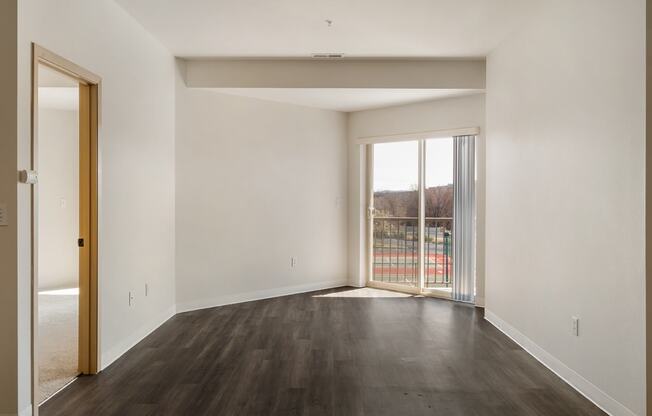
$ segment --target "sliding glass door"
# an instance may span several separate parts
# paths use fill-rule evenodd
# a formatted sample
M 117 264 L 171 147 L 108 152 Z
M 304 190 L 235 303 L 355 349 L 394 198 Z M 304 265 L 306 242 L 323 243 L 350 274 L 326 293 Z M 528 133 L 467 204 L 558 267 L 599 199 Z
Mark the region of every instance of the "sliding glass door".
M 418 220 L 419 204 L 419 171 L 418 166 L 419 144 L 416 140 L 392 143 L 376 144 L 373 150 L 373 207 L 370 211 L 373 231 L 372 256 L 372 281 L 415 287 L 419 286 L 418 248 L 419 234 Z
M 455 179 L 460 169 L 469 169 L 456 161 L 455 146 L 459 138 L 442 138 L 372 144 L 368 145 L 368 191 L 369 260 L 369 285 L 373 286 L 408 291 L 414 293 L 430 293 L 450 298 L 454 291 L 455 276 L 453 260 L 456 213 L 462 212 L 466 216 L 476 214 L 468 210 L 456 210 L 456 196 L 461 192 Z M 474 219 L 463 223 L 474 223 Z
M 452 260 L 454 212 L 453 207 L 454 194 L 453 163 L 453 138 L 439 138 L 425 141 L 425 159 L 424 167 L 425 173 L 424 196 L 425 221 L 424 234 L 424 281 L 423 288 L 429 290 L 433 289 L 438 290 L 451 291 L 453 280 Z

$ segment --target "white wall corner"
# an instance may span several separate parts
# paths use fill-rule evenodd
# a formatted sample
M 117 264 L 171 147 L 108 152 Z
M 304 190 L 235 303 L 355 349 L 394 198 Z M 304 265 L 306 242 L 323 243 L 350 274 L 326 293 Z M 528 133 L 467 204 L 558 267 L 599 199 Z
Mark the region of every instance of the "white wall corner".
M 585 378 L 539 346 L 533 341 L 489 310 L 485 309 L 485 319 L 515 342 L 536 359 L 594 404 L 611 416 L 643 416 L 638 415 L 606 393 Z
M 104 370 L 129 350 L 158 328 L 164 323 L 176 314 L 176 308 L 174 304 L 153 319 L 143 325 L 136 331 L 116 345 L 106 351 L 101 353 L 100 369 Z

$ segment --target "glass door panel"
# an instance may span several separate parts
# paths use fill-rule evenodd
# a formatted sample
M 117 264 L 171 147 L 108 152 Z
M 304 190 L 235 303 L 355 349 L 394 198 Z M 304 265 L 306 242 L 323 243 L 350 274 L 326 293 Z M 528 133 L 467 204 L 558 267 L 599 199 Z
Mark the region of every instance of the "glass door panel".
M 453 137 L 425 140 L 425 164 L 424 204 L 425 214 L 424 239 L 424 289 L 435 289 L 447 291 L 452 290 L 453 272 L 452 267 L 453 203 L 454 199 L 453 168 L 454 161 L 453 146 Z
M 419 264 L 418 260 L 419 232 L 418 220 L 419 212 L 419 141 L 407 141 L 404 142 L 373 144 L 373 167 L 372 178 L 373 190 L 371 215 L 372 233 L 372 254 L 371 281 L 418 287 L 419 281 Z

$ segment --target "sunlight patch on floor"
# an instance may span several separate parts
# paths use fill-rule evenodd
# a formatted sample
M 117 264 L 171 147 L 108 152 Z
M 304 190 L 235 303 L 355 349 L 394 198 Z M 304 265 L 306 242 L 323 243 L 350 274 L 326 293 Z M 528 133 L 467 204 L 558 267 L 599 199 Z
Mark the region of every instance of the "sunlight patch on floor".
M 415 295 L 385 290 L 366 287 L 364 288 L 357 288 L 343 291 L 333 292 L 325 294 L 314 295 L 313 297 L 347 298 L 403 298 L 412 297 Z

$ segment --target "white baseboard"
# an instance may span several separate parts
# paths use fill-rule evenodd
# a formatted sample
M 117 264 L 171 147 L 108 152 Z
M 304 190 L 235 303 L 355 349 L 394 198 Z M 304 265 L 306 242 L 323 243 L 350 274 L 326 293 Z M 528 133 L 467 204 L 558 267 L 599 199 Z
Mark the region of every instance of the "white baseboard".
M 485 309 L 485 319 L 510 338 L 536 359 L 589 400 L 608 414 L 612 416 L 636 416 L 635 413 L 600 389 L 575 371 L 567 366 L 535 343 L 515 328 L 490 311 Z
M 172 306 L 149 322 L 146 323 L 136 330 L 130 336 L 111 348 L 101 354 L 100 370 L 102 370 L 106 368 L 130 349 L 173 316 L 175 315 L 175 307 Z
M 194 301 L 179 303 L 177 305 L 177 313 L 186 312 L 201 309 L 238 303 L 296 294 L 350 285 L 347 279 L 329 281 L 300 285 L 290 286 L 226 295 Z

